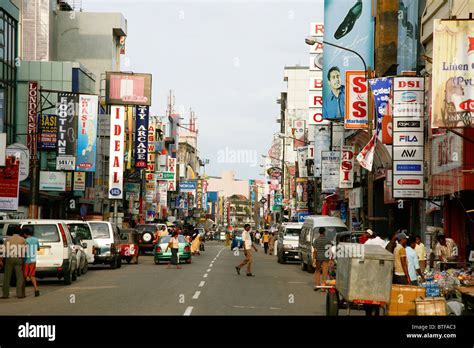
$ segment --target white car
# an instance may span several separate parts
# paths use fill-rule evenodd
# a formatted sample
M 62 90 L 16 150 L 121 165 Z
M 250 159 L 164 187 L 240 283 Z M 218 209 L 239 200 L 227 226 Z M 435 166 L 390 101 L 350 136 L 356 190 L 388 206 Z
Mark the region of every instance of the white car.
M 120 230 L 115 224 L 104 221 L 89 221 L 88 224 L 91 230 L 94 243 L 94 264 L 108 264 L 113 269 L 121 267 L 122 263 L 121 252 L 120 248 L 121 248 Z
M 0 220 L 0 232 L 4 237 L 8 238 L 17 227 L 18 225 L 23 228 L 27 228 L 33 230 L 33 234 L 39 241 L 40 249 L 37 253 L 36 272 L 36 277 L 40 279 L 50 277 L 56 277 L 63 280 L 65 285 L 70 285 L 72 281 L 77 280 L 77 253 L 72 239 L 65 222 L 61 220 L 35 219 L 23 219 L 19 220 Z
M 76 251 L 77 271 L 77 276 L 80 276 L 88 271 L 87 249 L 87 244 L 81 240 L 80 236 L 75 232 L 72 231 L 68 229 L 69 232 L 71 236 L 71 238 L 73 242 L 73 247 Z
M 76 220 L 67 220 L 66 223 L 71 233 L 72 234 L 78 237 L 81 242 L 86 244 L 84 252 L 85 252 L 87 263 L 92 264 L 94 263 L 94 241 L 92 236 L 92 232 L 87 222 L 79 220 L 75 221 Z

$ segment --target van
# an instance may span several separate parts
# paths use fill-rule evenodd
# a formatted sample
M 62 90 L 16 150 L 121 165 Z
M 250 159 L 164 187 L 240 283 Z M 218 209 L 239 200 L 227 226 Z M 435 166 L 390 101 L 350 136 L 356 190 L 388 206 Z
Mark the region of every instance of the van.
M 286 263 L 287 260 L 299 260 L 298 248 L 299 244 L 299 238 L 302 229 L 303 223 L 288 223 L 284 222 L 279 228 L 278 232 L 277 255 L 277 259 L 278 263 Z
M 299 238 L 298 254 L 300 259 L 301 269 L 306 270 L 311 273 L 314 272 L 312 256 L 312 244 L 319 236 L 319 228 L 324 227 L 326 231 L 326 235 L 330 240 L 334 240 L 337 233 L 348 231 L 348 228 L 340 218 L 320 215 L 315 215 L 311 216 L 307 216 L 304 221 Z
M 0 220 L 0 233 L 3 239 L 8 238 L 19 224 L 20 228 L 26 226 L 33 230 L 33 234 L 39 241 L 40 249 L 37 253 L 36 272 L 36 277 L 40 279 L 50 277 L 56 277 L 63 280 L 65 285 L 69 285 L 77 279 L 77 271 L 78 267 L 77 263 L 76 252 L 71 236 L 64 221 L 60 220 L 37 219 L 18 219 L 14 220 Z
M 91 229 L 94 247 L 94 260 L 93 264 L 108 264 L 113 269 L 120 268 L 122 263 L 121 256 L 121 241 L 120 237 L 121 233 L 116 224 L 104 221 L 89 221 L 88 224 Z

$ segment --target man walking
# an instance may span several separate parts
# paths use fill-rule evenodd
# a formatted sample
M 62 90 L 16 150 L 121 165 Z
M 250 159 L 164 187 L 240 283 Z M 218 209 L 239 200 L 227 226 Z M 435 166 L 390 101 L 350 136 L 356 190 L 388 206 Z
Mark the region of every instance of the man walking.
M 313 243 L 313 267 L 315 268 L 314 285 L 314 290 L 316 291 L 319 289 L 316 287 L 321 285 L 321 270 L 324 283 L 328 277 L 328 272 L 330 255 L 331 241 L 325 234 L 325 228 L 320 226 L 319 231 L 319 236 Z
M 37 252 L 40 249 L 39 244 L 39 240 L 33 236 L 33 230 L 27 226 L 22 228 L 23 231 L 26 238 L 26 244 L 27 248 L 26 253 L 24 268 L 24 273 L 25 281 L 30 278 L 34 288 L 35 297 L 39 296 L 40 294 L 38 287 L 37 282 L 35 275 L 36 271 L 36 266 Z
M 3 299 L 9 298 L 10 284 L 13 272 L 15 272 L 16 278 L 16 290 L 18 298 L 25 298 L 25 292 L 24 285 L 25 281 L 23 275 L 23 261 L 26 243 L 24 238 L 20 236 L 20 227 L 18 224 L 13 234 L 6 242 L 6 249 L 7 255 L 5 263 L 3 293 Z
M 253 259 L 251 253 L 251 248 L 253 248 L 256 252 L 258 251 L 254 244 L 252 242 L 250 235 L 250 224 L 245 224 L 244 226 L 244 230 L 242 234 L 242 238 L 244 246 L 245 256 L 245 258 L 240 265 L 236 266 L 235 268 L 238 274 L 240 275 L 240 271 L 243 266 L 247 265 L 247 276 L 251 276 L 252 277 L 254 276 L 251 271 L 251 267 Z

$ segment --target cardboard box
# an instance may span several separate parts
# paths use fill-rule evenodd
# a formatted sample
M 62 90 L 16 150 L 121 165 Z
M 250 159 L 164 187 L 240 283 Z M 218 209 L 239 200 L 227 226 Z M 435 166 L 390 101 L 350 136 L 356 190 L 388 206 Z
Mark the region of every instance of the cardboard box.
M 415 301 L 417 298 L 421 299 L 425 299 L 426 289 L 418 286 L 404 285 L 392 285 L 390 302 L 388 305 L 387 315 L 392 316 L 416 316 L 417 314 L 416 306 Z
M 447 316 L 446 299 L 443 297 L 433 297 L 435 298 L 417 299 L 416 302 L 416 312 L 418 316 Z

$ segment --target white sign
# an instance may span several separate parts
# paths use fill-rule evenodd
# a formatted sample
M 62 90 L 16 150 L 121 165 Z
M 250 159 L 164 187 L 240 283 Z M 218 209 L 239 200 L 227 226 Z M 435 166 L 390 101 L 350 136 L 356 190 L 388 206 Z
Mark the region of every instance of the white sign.
M 306 146 L 302 146 L 304 147 L 299 147 L 297 150 L 298 157 L 298 161 L 299 177 L 303 178 L 308 176 L 307 170 L 306 161 L 308 157 L 308 147 Z
M 124 154 L 125 149 L 124 138 L 125 108 L 124 106 L 111 106 L 111 117 L 110 138 L 109 161 L 109 184 L 108 199 L 123 199 L 123 186 Z
M 322 94 L 322 90 L 320 91 L 313 91 L 309 92 L 308 103 L 309 108 L 322 108 L 323 104 Z
M 393 188 L 396 189 L 402 189 L 423 190 L 423 175 L 395 175 L 394 173 L 393 178 Z
M 314 177 L 321 177 L 322 173 L 322 166 L 321 155 L 322 151 L 329 151 L 331 144 L 331 134 L 329 126 L 316 126 L 314 142 L 315 149 L 314 166 Z
M 40 171 L 39 186 L 39 190 L 46 191 L 65 191 L 66 187 L 66 172 L 62 172 L 58 171 L 55 172 L 51 171 Z
M 56 161 L 56 169 L 59 170 L 75 170 L 75 163 L 76 159 L 74 156 L 64 155 L 62 156 L 57 156 Z
M 74 172 L 73 182 L 73 186 L 75 191 L 85 191 L 86 187 L 86 172 Z
M 308 148 L 308 152 L 307 157 L 309 159 L 313 159 L 314 161 L 315 155 L 315 146 L 313 145 L 308 145 L 307 148 Z
M 323 37 L 324 35 L 324 23 L 322 22 L 311 22 L 310 25 L 310 36 Z
M 410 118 L 406 117 L 402 118 L 395 118 L 394 116 L 393 121 L 393 132 L 423 132 L 424 129 L 423 124 L 423 119 Z
M 394 93 L 393 100 L 394 104 L 423 104 L 424 102 L 424 92 L 422 91 L 394 91 Z
M 424 91 L 424 78 L 416 77 L 395 77 L 393 83 L 393 90 L 396 91 Z
M 422 190 L 414 190 L 406 189 L 400 190 L 394 189 L 393 192 L 393 197 L 396 198 L 423 198 L 424 196 L 424 191 Z
M 167 165 L 168 171 L 174 173 L 174 179 L 168 181 L 168 191 L 176 191 L 176 163 L 177 165 L 176 159 L 169 156 L 167 160 Z
M 398 132 L 394 134 L 393 135 L 393 145 L 396 146 L 424 146 L 424 133 L 422 132 Z
M 433 137 L 432 144 L 432 153 L 431 162 L 432 174 L 436 175 L 462 166 L 463 160 L 463 139 L 457 135 L 450 133 L 445 134 Z
M 363 129 L 368 127 L 368 84 L 365 76 L 366 72 L 362 71 L 346 71 L 346 105 L 344 125 L 345 129 Z
M 21 156 L 20 163 L 20 172 L 19 181 L 22 181 L 28 178 L 29 174 L 30 165 L 29 164 L 29 150 L 27 146 L 23 144 L 17 143 L 15 143 L 8 146 L 6 152 L 7 156 L 9 154 L 17 153 L 15 152 L 20 152 Z
M 167 200 L 168 182 L 166 181 L 160 181 L 158 182 L 159 198 L 159 204 L 162 206 L 166 206 L 167 204 Z
M 5 166 L 6 164 L 6 133 L 0 133 L 0 166 Z
M 322 151 L 322 193 L 334 193 L 337 189 L 339 185 L 339 179 L 340 157 L 340 153 L 336 151 Z
M 340 169 L 339 188 L 352 188 L 354 181 L 354 169 L 353 171 L 354 163 L 354 153 L 355 149 L 354 146 L 342 146 L 341 153 Z
M 360 187 L 356 188 L 355 188 L 349 191 L 349 208 L 352 209 L 360 208 L 363 206 L 362 195 L 362 188 Z
M 411 161 L 409 160 L 416 161 L 423 161 L 423 147 L 410 147 L 406 146 L 408 147 L 393 147 L 393 157 L 394 161 Z
M 408 117 L 423 118 L 424 110 L 424 105 L 422 104 L 397 104 L 393 105 L 393 110 L 392 112 L 394 117 Z

